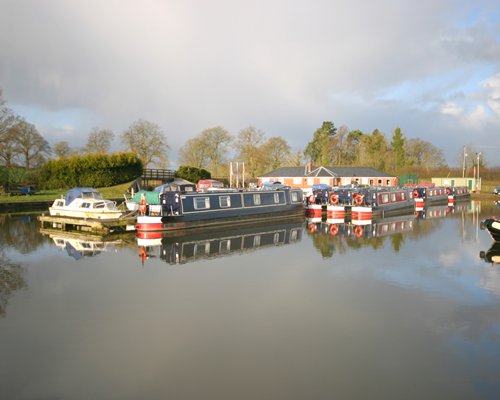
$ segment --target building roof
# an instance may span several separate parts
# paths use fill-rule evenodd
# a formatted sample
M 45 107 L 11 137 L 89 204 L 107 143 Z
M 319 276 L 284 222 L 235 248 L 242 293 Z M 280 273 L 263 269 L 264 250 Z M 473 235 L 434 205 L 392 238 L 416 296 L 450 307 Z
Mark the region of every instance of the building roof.
M 261 178 L 276 178 L 287 177 L 291 178 L 296 177 L 389 177 L 393 176 L 382 171 L 367 167 L 312 167 L 310 173 L 307 173 L 307 168 L 305 165 L 300 167 L 283 167 L 262 175 Z

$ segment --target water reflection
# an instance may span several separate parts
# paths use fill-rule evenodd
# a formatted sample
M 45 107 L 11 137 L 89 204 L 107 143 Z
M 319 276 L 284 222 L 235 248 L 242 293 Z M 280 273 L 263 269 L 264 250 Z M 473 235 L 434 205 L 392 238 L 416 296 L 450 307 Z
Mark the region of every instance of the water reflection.
M 480 252 L 480 258 L 484 260 L 485 262 L 493 264 L 500 264 L 500 242 L 494 242 L 493 244 L 488 250 Z
M 489 261 L 498 250 L 487 233 L 478 229 L 480 219 L 499 212 L 495 204 L 471 203 L 461 208 L 432 210 L 423 218 L 413 215 L 361 224 L 347 220 L 285 221 L 240 229 L 198 232 L 178 236 L 162 235 L 156 238 L 121 238 L 123 245 L 103 240 L 105 250 L 96 243 L 76 244 L 73 236 L 41 235 L 31 219 L 13 215 L 5 218 L 7 230 L 0 235 L 0 298 L 3 316 L 0 320 L 0 397 L 8 399 L 53 398 L 216 398 L 220 399 L 389 398 L 418 399 L 432 397 L 460 399 L 482 398 L 496 399 L 500 390 L 500 330 L 500 266 Z M 78 262 L 66 251 L 66 243 L 82 253 Z M 27 245 L 20 244 L 25 227 L 15 225 L 25 224 L 36 232 L 26 235 Z M 138 255 L 141 248 L 147 252 L 143 269 Z
M 295 218 L 285 223 L 260 224 L 253 226 L 226 228 L 222 230 L 206 230 L 200 229 L 194 232 L 183 232 L 175 234 L 169 233 L 148 233 L 143 237 L 139 235 L 137 240 L 139 248 L 139 256 L 143 264 L 150 258 L 158 257 L 170 265 L 180 264 L 226 256 L 246 253 L 268 247 L 286 245 L 296 243 L 301 240 L 303 227 L 303 218 Z
M 93 257 L 102 253 L 102 252 L 117 251 L 119 247 L 123 246 L 127 243 L 131 243 L 133 236 L 132 234 L 128 234 L 128 240 L 115 237 L 111 237 L 105 238 L 93 235 L 77 233 L 78 232 L 62 232 L 43 230 L 40 232 L 52 239 L 55 246 L 64 251 L 71 257 L 78 261 L 83 257 Z

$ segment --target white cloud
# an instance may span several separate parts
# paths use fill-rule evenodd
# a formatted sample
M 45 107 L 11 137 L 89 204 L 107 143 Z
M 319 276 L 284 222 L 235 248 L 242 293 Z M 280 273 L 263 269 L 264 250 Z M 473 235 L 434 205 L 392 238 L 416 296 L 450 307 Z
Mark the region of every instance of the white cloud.
M 452 102 L 446 102 L 441 108 L 441 112 L 446 115 L 450 115 L 455 117 L 459 117 L 463 115 L 464 111 L 463 109 L 456 104 Z
M 498 73 L 483 82 L 483 87 L 485 88 L 487 96 L 487 104 L 496 115 L 500 118 L 500 73 Z

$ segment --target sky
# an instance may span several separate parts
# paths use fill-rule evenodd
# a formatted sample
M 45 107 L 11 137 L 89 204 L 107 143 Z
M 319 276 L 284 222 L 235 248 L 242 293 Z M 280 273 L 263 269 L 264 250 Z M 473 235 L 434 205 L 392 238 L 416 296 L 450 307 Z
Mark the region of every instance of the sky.
M 118 136 L 135 121 L 143 119 L 157 124 L 165 135 L 170 148 L 167 155 L 173 168 L 178 165 L 178 151 L 186 142 L 208 128 L 222 126 L 233 135 L 250 126 L 260 129 L 267 137 L 280 136 L 287 140 L 293 151 L 303 150 L 323 121 L 369 133 L 379 128 L 390 141 L 396 127 L 400 128 L 407 139 L 420 138 L 440 148 L 450 166 L 461 166 L 464 145 L 469 158 L 480 152 L 488 166 L 500 166 L 500 5 L 499 0 L 254 0 L 250 1 L 230 0 L 0 0 L 0 85 L 6 105 L 34 125 L 50 144 L 66 141 L 73 147 L 83 147 L 93 127 L 112 130 L 116 136 L 111 150 L 124 149 Z

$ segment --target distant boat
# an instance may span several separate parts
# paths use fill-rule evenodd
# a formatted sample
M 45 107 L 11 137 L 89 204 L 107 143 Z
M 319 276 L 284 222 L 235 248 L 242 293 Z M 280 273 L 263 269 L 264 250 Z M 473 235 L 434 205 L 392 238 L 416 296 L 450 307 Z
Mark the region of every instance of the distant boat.
M 419 209 L 427 205 L 448 204 L 448 195 L 447 188 L 439 186 L 427 187 L 429 186 L 422 186 L 413 188 L 413 196 L 415 200 L 416 208 Z
M 116 202 L 104 199 L 99 191 L 95 189 L 86 187 L 77 187 L 67 191 L 65 198 L 55 200 L 49 210 L 50 216 L 56 216 L 89 219 L 116 219 L 121 217 L 125 212 L 117 208 Z
M 188 187 L 181 187 L 176 190 L 164 191 L 160 196 L 161 205 L 146 205 L 137 218 L 136 231 L 163 231 L 201 227 L 242 224 L 246 220 L 252 221 L 284 218 L 285 215 L 304 214 L 302 190 L 297 188 L 281 187 L 271 190 L 220 191 L 212 192 L 197 192 Z
M 487 230 L 495 242 L 500 242 L 500 220 L 499 220 L 495 218 L 490 218 L 483 220 L 480 224 L 480 228 L 483 230 Z
M 352 194 L 353 204 L 351 211 L 351 215 L 352 219 L 371 219 L 376 216 L 382 217 L 406 214 L 414 212 L 415 208 L 415 201 L 413 197 L 413 192 L 407 188 L 376 188 L 372 189 L 365 189 L 364 191 Z

